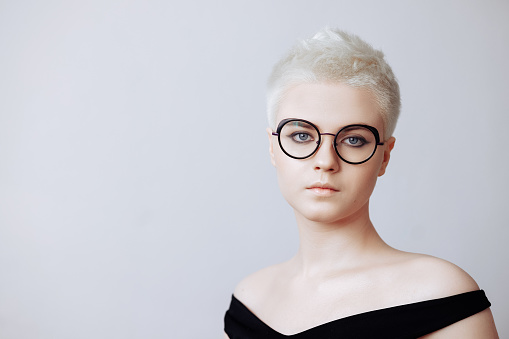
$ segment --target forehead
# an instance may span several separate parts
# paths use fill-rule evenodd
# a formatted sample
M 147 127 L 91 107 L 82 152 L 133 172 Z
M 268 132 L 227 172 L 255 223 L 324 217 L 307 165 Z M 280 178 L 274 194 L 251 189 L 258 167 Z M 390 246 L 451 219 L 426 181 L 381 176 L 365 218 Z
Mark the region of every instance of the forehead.
M 277 115 L 277 122 L 289 118 L 298 118 L 307 120 L 312 122 L 323 131 L 331 131 L 350 124 L 365 124 L 370 125 L 376 128 L 380 131 L 383 131 L 383 120 L 374 96 L 372 93 L 364 89 L 356 88 L 340 83 L 310 83 L 308 84 L 301 84 L 291 88 L 287 92 L 284 96 Z

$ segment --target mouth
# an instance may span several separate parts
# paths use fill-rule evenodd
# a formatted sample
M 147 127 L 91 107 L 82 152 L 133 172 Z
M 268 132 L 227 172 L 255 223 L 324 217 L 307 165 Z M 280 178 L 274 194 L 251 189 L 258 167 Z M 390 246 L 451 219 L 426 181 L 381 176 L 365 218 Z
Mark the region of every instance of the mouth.
M 339 192 L 339 190 L 328 184 L 316 183 L 306 188 L 317 195 L 324 196 L 329 196 L 337 192 Z

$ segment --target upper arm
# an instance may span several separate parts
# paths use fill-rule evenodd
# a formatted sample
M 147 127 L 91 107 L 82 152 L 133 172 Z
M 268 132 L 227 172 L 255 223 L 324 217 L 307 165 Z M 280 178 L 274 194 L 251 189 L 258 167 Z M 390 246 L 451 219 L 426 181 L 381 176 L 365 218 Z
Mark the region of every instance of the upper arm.
M 491 311 L 489 308 L 478 313 L 439 330 L 424 336 L 420 339 L 446 339 L 451 338 L 474 339 L 495 339 L 499 338 L 497 332 Z

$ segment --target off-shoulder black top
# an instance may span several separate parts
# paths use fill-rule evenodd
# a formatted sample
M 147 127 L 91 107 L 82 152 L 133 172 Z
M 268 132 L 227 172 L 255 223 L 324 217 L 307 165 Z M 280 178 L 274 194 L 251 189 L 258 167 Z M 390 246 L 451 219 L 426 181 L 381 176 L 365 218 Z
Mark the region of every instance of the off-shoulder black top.
M 479 312 L 491 306 L 483 290 L 478 290 L 443 298 L 402 305 L 361 313 L 332 321 L 293 335 L 285 335 L 276 331 L 263 322 L 244 305 L 232 295 L 230 307 L 224 317 L 225 331 L 230 339 L 280 339 L 284 338 L 301 339 L 374 338 L 389 338 L 394 339 L 417 338 L 443 328 Z

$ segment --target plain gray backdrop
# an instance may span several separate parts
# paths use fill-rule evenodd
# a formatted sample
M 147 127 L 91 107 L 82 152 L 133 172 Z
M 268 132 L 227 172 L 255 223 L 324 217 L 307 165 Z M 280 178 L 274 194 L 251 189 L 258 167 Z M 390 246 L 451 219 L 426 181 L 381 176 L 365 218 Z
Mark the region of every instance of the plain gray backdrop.
M 268 153 L 265 110 L 265 83 L 272 66 L 297 39 L 309 37 L 326 25 L 354 32 L 384 52 L 401 84 L 402 114 L 395 134 L 397 141 L 387 173 L 380 180 L 371 201 L 372 220 L 384 239 L 395 248 L 434 255 L 456 263 L 474 277 L 490 299 L 500 337 L 509 336 L 508 203 L 509 1 L 326 1 L 155 1 L 5 1 L 0 1 L 0 339 L 131 338 L 221 338 L 223 316 L 236 283 L 246 275 L 265 266 L 288 259 L 296 251 L 298 240 L 292 210 L 281 197 Z

